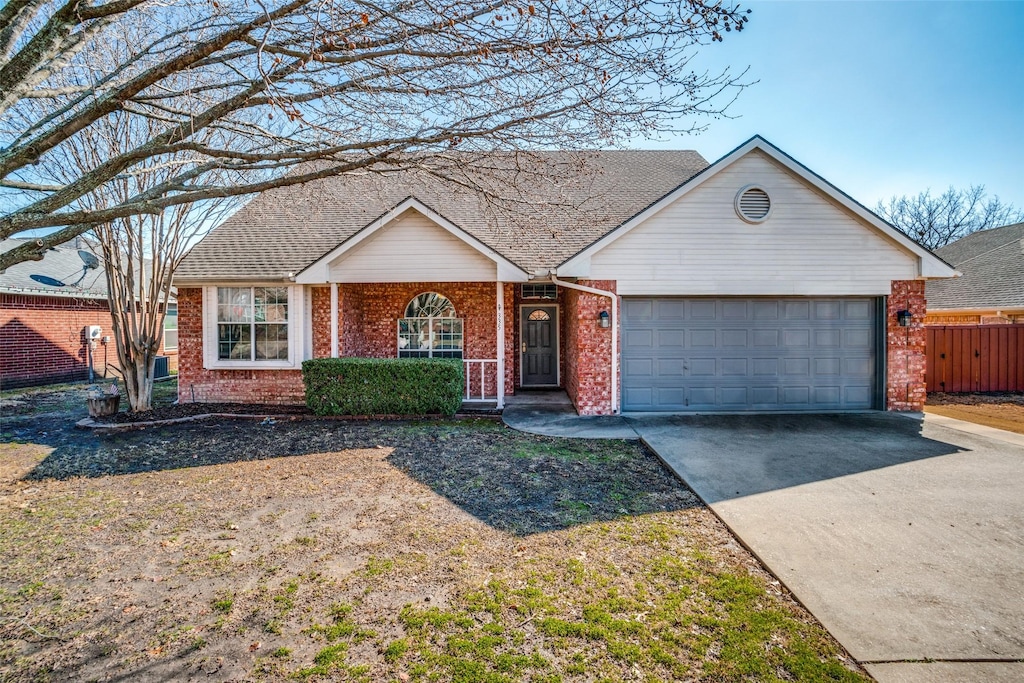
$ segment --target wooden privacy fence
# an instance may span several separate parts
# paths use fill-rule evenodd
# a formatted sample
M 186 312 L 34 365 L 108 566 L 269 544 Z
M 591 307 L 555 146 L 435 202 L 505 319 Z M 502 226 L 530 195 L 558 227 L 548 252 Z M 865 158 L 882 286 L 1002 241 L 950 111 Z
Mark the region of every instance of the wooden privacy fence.
M 926 378 L 928 392 L 1024 392 L 1024 325 L 962 325 L 958 326 L 927 326 L 926 353 L 927 357 Z

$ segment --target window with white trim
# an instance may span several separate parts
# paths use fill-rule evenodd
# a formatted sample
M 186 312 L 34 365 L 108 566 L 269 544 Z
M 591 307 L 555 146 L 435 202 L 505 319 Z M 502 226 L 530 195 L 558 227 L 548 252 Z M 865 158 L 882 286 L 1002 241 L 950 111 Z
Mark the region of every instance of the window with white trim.
M 407 306 L 404 318 L 398 319 L 397 340 L 399 358 L 463 358 L 463 319 L 457 318 L 455 308 L 447 298 L 435 292 L 426 292 L 415 297 Z
M 177 305 L 170 302 L 167 306 L 164 319 L 163 334 L 163 350 L 176 350 L 178 347 L 178 318 Z
M 217 287 L 217 360 L 265 361 L 280 361 L 289 359 L 288 334 L 288 287 Z
M 523 299 L 549 299 L 553 300 L 557 298 L 557 286 L 552 283 L 525 283 L 521 285 L 521 294 Z

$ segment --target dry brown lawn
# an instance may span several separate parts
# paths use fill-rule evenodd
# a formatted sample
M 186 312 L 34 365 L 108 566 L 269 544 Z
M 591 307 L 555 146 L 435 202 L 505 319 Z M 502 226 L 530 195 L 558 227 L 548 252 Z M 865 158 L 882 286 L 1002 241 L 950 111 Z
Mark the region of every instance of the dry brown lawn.
M 1024 394 L 981 395 L 977 394 L 931 394 L 924 411 L 932 413 L 996 428 L 1024 434 Z
M 696 498 L 637 443 L 618 441 L 561 440 L 520 434 L 492 421 L 393 423 L 315 421 L 271 424 L 230 420 L 105 436 L 77 432 L 68 426 L 77 415 L 5 418 L 0 442 L 0 667 L 6 681 L 234 681 L 241 680 L 472 681 L 861 680 L 863 676 L 838 645 Z

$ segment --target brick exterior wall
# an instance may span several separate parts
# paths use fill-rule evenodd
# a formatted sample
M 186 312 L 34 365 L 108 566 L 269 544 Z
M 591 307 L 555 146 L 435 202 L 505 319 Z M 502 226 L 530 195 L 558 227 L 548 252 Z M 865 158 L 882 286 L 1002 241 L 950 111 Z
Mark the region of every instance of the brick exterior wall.
M 893 411 L 923 411 L 926 396 L 925 370 L 926 366 L 926 334 L 924 322 L 926 310 L 925 281 L 893 281 L 886 311 L 887 331 L 887 408 Z M 896 316 L 899 310 L 909 310 L 913 317 L 910 327 L 899 327 Z
M 107 303 L 103 300 L 1 294 L 0 299 L 0 385 L 3 389 L 60 382 L 83 380 L 88 379 L 88 348 L 84 329 L 92 324 L 101 326 L 105 335 L 110 335 L 111 319 Z M 111 374 L 117 365 L 116 349 L 113 344 L 106 345 L 95 343 L 93 365 L 97 377 L 107 377 L 109 362 Z
M 601 311 L 611 312 L 611 302 L 607 297 L 565 289 L 564 332 L 566 359 L 563 385 L 580 415 L 611 414 L 611 340 L 612 328 L 599 328 L 598 316 Z M 579 280 L 577 284 L 615 292 L 616 282 Z
M 202 288 L 178 288 L 179 377 L 178 394 L 180 402 L 238 402 L 260 404 L 300 404 L 304 402 L 304 389 L 300 370 L 211 370 L 203 368 L 203 323 L 202 319 L 203 301 Z
M 468 359 L 496 359 L 496 283 L 371 283 L 339 285 L 339 356 L 388 358 L 397 356 L 397 320 L 403 316 L 410 299 L 423 292 L 435 291 L 451 300 L 459 317 L 464 319 L 464 357 Z M 179 400 L 184 401 L 217 402 L 239 402 L 269 404 L 296 404 L 304 402 L 301 370 L 208 370 L 203 368 L 202 336 L 202 288 L 182 288 L 178 290 L 180 367 Z M 328 357 L 330 353 L 330 287 L 310 288 L 312 319 L 312 345 L 314 357 Z M 506 342 L 514 338 L 514 286 L 505 284 Z M 505 394 L 514 392 L 514 349 L 507 349 Z M 496 394 L 496 374 L 492 363 L 485 376 L 485 393 Z M 479 392 L 479 376 L 474 372 L 471 377 L 471 390 Z
M 88 379 L 88 348 L 84 330 L 87 326 L 100 325 L 104 336 L 111 335 L 112 323 L 107 300 L 13 294 L 0 294 L 0 388 L 6 389 Z M 95 342 L 93 350 L 94 377 L 101 379 L 119 376 L 116 348 L 113 342 L 106 344 Z M 169 355 L 169 369 L 176 369 L 177 351 L 162 351 L 162 355 Z
M 343 356 L 388 358 L 397 356 L 397 320 L 403 317 L 408 303 L 418 294 L 434 291 L 448 298 L 454 306 L 458 317 L 464 319 L 464 359 L 497 359 L 496 334 L 496 283 L 465 283 L 388 283 L 344 284 L 339 287 L 340 322 L 342 329 L 339 354 Z M 505 284 L 505 327 L 506 341 L 510 336 L 510 328 L 515 326 L 514 308 L 510 306 L 512 285 Z M 506 347 L 506 396 L 514 391 L 513 379 L 516 375 L 507 365 L 515 357 L 514 350 Z M 485 376 L 485 394 L 496 395 L 496 379 L 492 365 Z M 479 376 L 474 372 L 471 377 L 471 389 L 475 395 L 479 390 Z
M 315 287 L 310 290 L 312 318 L 312 342 L 313 358 L 331 357 L 331 339 L 330 330 L 331 312 L 330 308 L 331 300 L 331 287 Z

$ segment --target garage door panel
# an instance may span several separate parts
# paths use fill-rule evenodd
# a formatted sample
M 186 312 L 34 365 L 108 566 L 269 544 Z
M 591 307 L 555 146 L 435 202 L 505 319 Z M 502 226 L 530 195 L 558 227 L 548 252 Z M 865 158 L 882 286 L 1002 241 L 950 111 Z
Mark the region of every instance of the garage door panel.
M 712 349 L 717 347 L 717 336 L 715 330 L 701 329 L 695 329 L 690 332 L 690 347 L 694 349 L 704 348 L 708 348 Z
M 872 408 L 876 396 L 876 299 L 812 298 L 670 298 L 625 298 L 623 305 L 623 409 L 628 410 L 667 411 L 848 410 Z
M 782 346 L 789 348 L 797 347 L 800 348 L 806 348 L 810 346 L 810 329 L 786 329 L 782 331 Z
M 718 368 L 718 364 L 716 359 L 712 358 L 708 359 L 704 358 L 693 358 L 683 364 L 684 371 L 693 377 L 717 377 Z
M 841 301 L 816 301 L 814 304 L 814 320 L 838 320 L 841 316 Z
M 846 349 L 851 350 L 870 350 L 873 346 L 873 331 L 869 329 L 846 329 L 843 334 L 843 344 Z
M 837 407 L 841 405 L 841 397 L 842 395 L 840 386 L 814 386 L 814 403 L 821 405 L 833 405 Z
M 844 304 L 844 318 L 848 321 L 860 320 L 869 325 L 873 323 L 874 315 L 874 308 L 869 301 L 846 301 Z
M 822 377 L 838 377 L 841 373 L 842 359 L 838 358 L 814 358 L 815 376 Z
M 810 320 L 810 303 L 806 301 L 786 301 L 782 303 L 784 314 L 784 319 L 789 320 Z
M 636 299 L 626 299 L 623 304 L 623 316 L 637 322 L 653 319 L 652 313 L 654 304 L 652 300 Z
M 633 330 L 627 330 L 623 335 L 623 340 L 625 345 L 633 349 L 648 348 L 653 348 L 653 344 L 654 334 L 653 330 L 635 329 Z
M 816 329 L 814 332 L 814 345 L 818 348 L 840 348 L 842 339 L 842 330 L 838 329 Z

